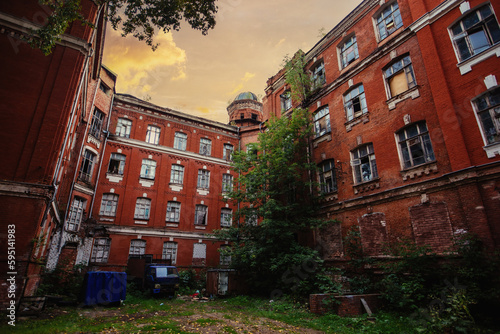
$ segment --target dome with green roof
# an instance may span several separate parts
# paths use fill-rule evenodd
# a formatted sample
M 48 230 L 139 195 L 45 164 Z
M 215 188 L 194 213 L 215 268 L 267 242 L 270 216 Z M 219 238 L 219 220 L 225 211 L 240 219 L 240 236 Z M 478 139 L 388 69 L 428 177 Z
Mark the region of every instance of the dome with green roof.
M 234 101 L 243 100 L 251 100 L 258 101 L 258 99 L 256 95 L 254 93 L 250 92 L 243 92 L 239 94 L 238 94 Z

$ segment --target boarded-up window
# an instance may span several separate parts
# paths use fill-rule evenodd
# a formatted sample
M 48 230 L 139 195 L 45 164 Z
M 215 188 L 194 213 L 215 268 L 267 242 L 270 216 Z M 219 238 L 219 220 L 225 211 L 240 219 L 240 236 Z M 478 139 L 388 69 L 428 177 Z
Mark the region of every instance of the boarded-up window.
M 375 256 L 383 254 L 382 248 L 386 240 L 387 235 L 385 213 L 373 213 L 371 214 L 367 214 L 363 216 L 359 219 L 359 223 L 361 236 L 361 240 L 364 254 L 370 256 Z
M 320 230 L 317 236 L 316 241 L 316 246 L 322 255 L 324 260 L 330 260 L 341 257 L 343 254 L 342 235 L 341 228 L 341 224 L 338 222 L 333 222 Z
M 431 247 L 437 253 L 448 251 L 452 243 L 452 228 L 446 203 L 432 203 L 430 204 L 423 204 L 414 206 L 409 208 L 412 226 L 416 243 L 420 246 L 427 245 Z

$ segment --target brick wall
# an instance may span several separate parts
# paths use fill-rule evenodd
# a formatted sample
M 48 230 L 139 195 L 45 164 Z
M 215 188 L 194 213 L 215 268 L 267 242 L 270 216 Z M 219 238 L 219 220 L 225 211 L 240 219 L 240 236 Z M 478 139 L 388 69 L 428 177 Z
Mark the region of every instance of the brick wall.
M 366 313 L 361 301 L 362 297 L 367 302 L 368 306 L 372 312 L 375 312 L 381 308 L 382 302 L 379 294 L 352 295 L 338 296 L 331 294 L 312 294 L 310 297 L 310 312 L 317 314 L 322 314 L 330 312 L 334 312 L 340 316 L 347 316 L 360 315 Z

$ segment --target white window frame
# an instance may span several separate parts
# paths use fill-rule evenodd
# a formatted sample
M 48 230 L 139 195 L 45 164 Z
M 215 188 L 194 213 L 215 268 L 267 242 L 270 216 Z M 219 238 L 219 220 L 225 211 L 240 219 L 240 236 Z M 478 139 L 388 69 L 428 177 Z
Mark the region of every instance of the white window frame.
M 221 211 L 221 219 L 220 221 L 221 227 L 231 227 L 232 225 L 232 209 L 228 208 L 222 208 Z
M 355 60 L 359 58 L 359 53 L 357 44 L 356 35 L 352 34 L 351 36 L 343 40 L 343 41 L 338 47 L 341 69 L 345 68 L 355 61 Z
M 175 164 L 173 164 L 171 169 L 170 184 L 179 184 L 179 185 L 183 184 L 184 170 L 184 166 Z
M 222 193 L 227 193 L 232 191 L 233 189 L 233 175 L 229 174 L 223 174 L 222 177 Z
M 185 151 L 187 146 L 187 134 L 186 134 L 182 132 L 175 132 L 174 137 L 174 148 L 180 150 Z
M 365 182 L 369 182 L 373 180 L 378 178 L 378 173 L 373 145 L 369 143 L 358 147 L 351 152 L 351 164 L 353 172 L 353 178 L 355 185 L 360 184 Z
M 448 28 L 449 33 L 455 52 L 458 62 L 464 62 L 489 49 L 498 44 L 500 40 L 495 41 L 492 35 L 490 24 L 496 24 L 497 29 L 500 29 L 499 25 L 492 7 L 490 3 L 484 3 L 475 8 L 466 12 Z M 482 47 L 476 48 L 471 37 L 475 34 L 479 33 L 481 30 L 483 33 L 483 42 L 487 42 Z M 468 18 L 472 17 L 475 14 L 478 21 L 467 27 L 465 24 Z M 487 17 L 481 10 L 488 7 L 490 13 Z M 467 51 L 467 55 L 463 54 L 462 51 Z
M 124 118 L 118 118 L 118 119 L 115 132 L 116 135 L 122 137 L 129 138 L 131 133 L 132 121 L 128 119 Z
M 171 223 L 180 223 L 180 219 L 181 203 L 176 201 L 168 201 L 167 206 L 166 218 L 166 222 Z
M 92 251 L 91 259 L 91 263 L 107 263 L 108 261 L 110 249 L 111 239 L 109 238 L 95 238 Z
M 140 176 L 142 178 L 153 180 L 155 179 L 156 165 L 156 161 L 151 159 L 144 159 L 143 158 L 141 167 Z
M 122 154 L 118 153 L 111 153 L 110 159 L 108 167 L 108 173 L 113 174 L 123 175 L 126 160 L 126 156 Z
M 211 154 L 211 150 L 212 142 L 210 139 L 206 138 L 200 138 L 200 143 L 199 154 L 207 156 L 210 156 Z
M 337 185 L 337 180 L 336 176 L 335 163 L 334 159 L 330 159 L 322 162 L 319 166 L 319 180 L 321 192 L 325 194 L 336 192 L 338 190 Z
M 146 240 L 138 239 L 134 239 L 130 241 L 129 256 L 139 255 L 143 255 L 146 254 L 146 244 L 147 246 Z
M 315 133 L 315 136 L 318 137 L 331 132 L 331 130 L 329 108 L 330 107 L 326 106 L 314 113 L 313 117 Z
M 169 259 L 171 260 L 171 265 L 175 265 L 177 262 L 178 242 L 168 241 L 164 242 L 162 252 L 162 259 L 166 260 Z
M 311 73 L 311 77 L 312 89 L 315 89 L 322 86 L 326 83 L 326 73 L 324 63 L 322 58 L 321 60 L 317 61 L 310 69 Z
M 143 197 L 138 197 L 140 198 L 137 198 L 134 215 L 134 219 L 146 220 L 150 220 L 151 208 L 151 199 Z
M 290 90 L 286 90 L 284 93 L 280 94 L 280 99 L 281 107 L 282 111 L 286 112 L 292 108 L 292 101 L 291 92 Z
M 234 146 L 230 144 L 224 144 L 223 147 L 223 159 L 227 161 L 232 161 L 232 155 L 234 151 Z
M 148 125 L 147 130 L 146 139 L 145 141 L 150 144 L 158 145 L 159 143 L 161 128 L 157 126 L 152 125 Z
M 385 39 L 391 35 L 396 31 L 403 26 L 403 23 L 399 7 L 397 1 L 393 1 L 385 6 L 376 13 L 378 14 L 374 17 L 374 21 L 379 43 Z M 381 30 L 382 26 L 385 31 L 384 35 Z M 391 22 L 394 25 L 391 28 Z M 397 8 L 393 7 L 397 5 Z
M 346 116 L 347 121 L 350 121 L 358 117 L 359 117 L 368 112 L 366 98 L 363 84 L 359 84 L 351 89 L 343 95 L 344 105 Z M 355 105 L 359 105 L 359 110 L 355 111 Z
M 210 185 L 210 171 L 203 169 L 199 169 L 198 171 L 197 188 L 200 189 L 209 189 Z
M 101 202 L 100 213 L 98 213 L 102 216 L 108 216 L 112 217 L 116 216 L 117 207 L 119 198 L 119 194 L 109 193 L 104 193 Z
M 475 115 L 483 140 L 485 146 L 495 146 L 500 145 L 500 103 L 494 104 L 494 100 L 490 98 L 493 95 L 500 95 L 500 86 L 496 86 L 472 100 L 472 104 Z M 491 123 L 489 126 L 489 134 L 485 127 L 485 121 Z M 480 105 L 479 101 L 483 101 Z M 495 133 L 492 132 L 494 128 Z
M 404 93 L 417 85 L 410 56 L 407 55 L 390 63 L 384 70 L 384 75 L 386 88 L 389 99 Z M 403 75 L 406 80 L 407 87 L 403 90 L 394 92 L 391 85 L 391 81 L 395 78 Z
M 66 221 L 66 230 L 74 232 L 77 232 L 83 219 L 84 213 L 85 213 L 86 205 L 87 201 L 83 198 L 74 196 Z
M 407 126 L 397 132 L 396 136 L 402 169 L 407 169 L 419 166 L 420 165 L 435 161 L 435 156 L 428 129 L 427 130 L 426 122 L 422 121 L 423 122 L 417 122 Z M 419 151 L 423 152 L 421 157 L 414 156 L 415 152 Z M 424 160 L 420 162 L 415 161 L 420 158 Z

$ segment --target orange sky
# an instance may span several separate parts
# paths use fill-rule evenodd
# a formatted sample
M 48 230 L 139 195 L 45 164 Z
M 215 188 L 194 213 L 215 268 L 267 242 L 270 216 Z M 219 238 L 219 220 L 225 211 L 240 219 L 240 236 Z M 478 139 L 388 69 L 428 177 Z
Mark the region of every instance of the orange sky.
M 118 75 L 117 84 L 117 92 L 130 94 L 142 99 L 151 98 L 151 103 L 224 123 L 228 122 L 226 107 L 240 91 L 251 91 L 261 98 L 264 94 L 267 79 L 278 72 L 286 55 L 293 55 L 299 48 L 307 52 L 320 38 L 322 32 L 327 33 L 362 1 L 318 0 L 218 0 L 217 24 L 206 36 L 184 24 L 179 32 L 156 35 L 156 41 L 161 44 L 154 53 L 145 43 L 138 41 L 132 37 L 122 38 L 119 33 L 108 27 L 104 52 L 103 63 Z

